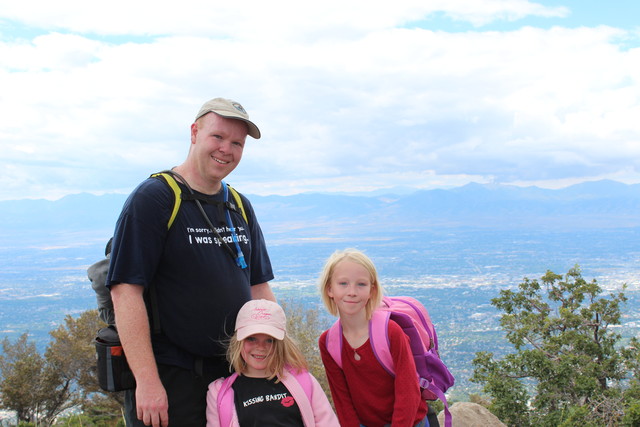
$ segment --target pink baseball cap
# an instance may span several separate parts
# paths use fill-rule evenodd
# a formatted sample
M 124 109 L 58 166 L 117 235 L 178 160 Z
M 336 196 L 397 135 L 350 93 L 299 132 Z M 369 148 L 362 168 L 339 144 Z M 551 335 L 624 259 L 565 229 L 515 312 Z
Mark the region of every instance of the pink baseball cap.
M 279 340 L 283 340 L 286 332 L 286 316 L 283 310 L 277 303 L 263 299 L 251 300 L 244 304 L 237 315 L 236 324 L 237 339 L 242 340 L 254 334 L 263 333 L 273 337 Z

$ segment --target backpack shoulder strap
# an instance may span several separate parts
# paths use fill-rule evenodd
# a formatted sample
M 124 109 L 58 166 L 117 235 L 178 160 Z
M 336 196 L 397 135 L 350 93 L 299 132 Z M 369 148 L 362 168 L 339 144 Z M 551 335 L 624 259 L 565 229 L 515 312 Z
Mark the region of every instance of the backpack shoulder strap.
M 242 214 L 243 217 L 246 223 L 249 224 L 248 217 L 244 208 L 244 206 L 240 195 L 231 185 L 227 184 L 227 186 L 231 193 L 235 202 L 235 203 Z
M 390 317 L 390 312 L 383 310 L 375 310 L 369 323 L 369 337 L 371 346 L 374 354 L 381 365 L 390 375 L 395 376 L 393 361 L 390 350 L 390 344 L 388 336 L 388 324 Z
M 388 323 L 390 316 L 389 311 L 379 310 L 375 310 L 369 323 L 369 338 L 372 349 L 376 358 L 381 365 L 390 375 L 395 376 L 394 371 L 393 362 L 389 346 L 388 331 Z M 342 348 L 342 328 L 338 319 L 328 331 L 326 337 L 326 341 L 327 351 L 342 370 L 342 362 L 341 358 Z
M 225 427 L 230 426 L 233 412 L 234 414 L 234 398 L 233 393 L 228 391 L 239 374 L 235 373 L 224 380 L 218 393 L 216 405 L 217 404 L 218 415 L 221 427 Z
M 180 207 L 181 201 L 181 194 L 182 192 L 180 187 L 173 176 L 169 171 L 166 171 L 157 173 L 151 175 L 151 177 L 158 178 L 163 178 L 165 181 L 174 192 L 174 203 L 173 210 L 167 225 L 167 229 L 170 229 L 178 213 Z
M 151 175 L 151 177 L 158 178 L 163 178 L 175 194 L 174 205 L 171 216 L 168 222 L 167 229 L 170 229 L 177 215 L 180 208 L 182 197 L 182 191 L 171 171 L 162 171 Z M 227 183 L 227 186 L 231 193 L 236 206 L 242 215 L 246 223 L 249 224 L 248 217 L 241 197 L 237 190 Z
M 304 426 L 314 425 L 314 417 L 312 401 L 313 397 L 313 387 L 311 379 L 311 374 L 306 370 L 299 371 L 285 366 L 285 370 L 288 375 L 283 378 L 283 382 L 286 381 L 285 386 L 298 405 L 303 421 Z
M 181 203 L 181 196 L 182 192 L 171 171 L 168 170 L 152 174 L 150 177 L 162 180 L 170 187 L 174 194 L 174 203 L 171 215 L 167 225 L 167 230 L 170 229 L 179 211 Z M 157 298 L 157 295 L 153 286 L 149 286 L 149 295 L 151 307 L 150 318 L 153 333 L 158 334 L 161 332 L 159 309 Z
M 341 325 L 339 320 L 336 320 L 327 333 L 326 338 L 326 344 L 327 350 L 333 359 L 342 370 L 342 362 L 341 358 L 342 346 L 342 330 Z
M 311 380 L 310 375 L 311 375 L 308 371 L 304 370 L 300 372 L 293 371 L 291 372 L 301 386 L 306 395 L 311 402 L 313 394 L 313 389 Z

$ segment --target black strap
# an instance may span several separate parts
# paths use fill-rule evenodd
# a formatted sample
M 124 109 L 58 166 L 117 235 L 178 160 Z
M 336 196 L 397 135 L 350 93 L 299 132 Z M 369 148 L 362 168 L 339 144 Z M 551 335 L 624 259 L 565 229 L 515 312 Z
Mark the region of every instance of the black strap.
M 197 193 L 191 194 L 181 193 L 181 199 L 185 201 L 198 201 L 206 203 L 210 205 L 221 206 L 225 207 L 227 209 L 242 215 L 241 211 L 235 203 L 231 201 L 222 201 L 214 200 L 206 195 L 196 194 Z
M 202 197 L 198 197 L 185 179 L 181 175 L 176 172 L 172 170 L 165 170 L 164 173 L 170 174 L 184 185 L 188 189 L 189 193 L 188 195 L 182 194 L 181 197 L 184 200 L 194 200 L 196 203 L 202 215 L 210 229 L 229 253 L 235 262 L 237 255 L 231 247 L 222 237 L 213 225 L 211 221 L 206 213 L 203 208 L 201 202 Z M 190 197 L 187 199 L 183 196 Z
M 201 357 L 195 357 L 194 362 L 194 372 L 197 376 L 202 377 L 204 373 L 204 359 Z
M 159 309 L 158 299 L 156 291 L 152 281 L 149 286 L 148 291 L 149 300 L 150 304 L 151 318 L 151 322 L 152 330 L 154 334 L 160 334 L 161 332 Z
M 201 202 L 203 201 L 209 204 L 215 205 L 216 204 L 220 206 L 221 213 L 221 217 L 224 217 L 223 206 L 238 213 L 242 214 L 234 203 L 214 201 L 207 197 L 196 194 L 185 179 L 179 174 L 172 170 L 166 170 L 161 172 L 169 174 L 185 185 L 189 192 L 188 194 L 181 192 L 181 200 L 191 200 L 195 201 L 206 222 L 211 230 L 225 247 L 235 261 L 237 255 L 216 230 L 203 208 Z M 150 284 L 148 291 L 151 315 L 151 320 L 152 330 L 154 334 L 161 334 L 161 329 L 158 298 L 154 285 Z M 203 376 L 203 367 L 204 361 L 202 357 L 194 356 L 194 370 L 197 376 Z
M 167 170 L 160 172 L 169 174 L 182 183 L 189 190 L 188 194 L 181 192 L 181 200 L 194 200 L 197 204 L 209 227 L 216 236 L 235 260 L 236 255 L 232 248 L 224 241 L 209 219 L 201 204 L 201 200 L 211 204 L 215 203 L 220 204 L 222 210 L 222 202 L 208 200 L 204 197 L 197 195 L 192 189 L 184 178 L 173 170 Z M 154 334 L 161 334 L 161 326 L 159 304 L 156 290 L 151 283 L 147 291 L 149 298 L 152 330 Z M 223 211 L 221 216 L 224 216 Z

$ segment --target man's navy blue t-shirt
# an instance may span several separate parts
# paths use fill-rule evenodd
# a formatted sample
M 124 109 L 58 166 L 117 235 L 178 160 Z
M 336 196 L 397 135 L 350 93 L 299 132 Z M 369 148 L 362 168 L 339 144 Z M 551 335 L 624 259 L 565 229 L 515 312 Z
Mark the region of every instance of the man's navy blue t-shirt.
M 249 221 L 248 225 L 239 212 L 229 211 L 248 267 L 244 269 L 239 268 L 232 257 L 210 229 L 194 201 L 183 199 L 177 216 L 169 231 L 167 227 L 174 204 L 174 193 L 162 179 L 150 178 L 141 183 L 126 201 L 116 227 L 107 284 L 129 283 L 148 287 L 152 283 L 158 302 L 161 334 L 151 336 L 157 362 L 191 368 L 193 364 L 193 357 L 218 357 L 225 354 L 224 342 L 233 334 L 236 315 L 242 305 L 251 298 L 250 286 L 272 280 L 274 276 L 262 233 L 250 203 L 245 197 L 241 196 Z M 223 239 L 231 242 L 231 235 L 224 212 L 217 203 L 205 203 L 201 205 Z M 214 201 L 223 202 L 223 195 L 221 191 L 213 196 L 199 195 Z M 183 193 L 189 191 L 181 185 Z

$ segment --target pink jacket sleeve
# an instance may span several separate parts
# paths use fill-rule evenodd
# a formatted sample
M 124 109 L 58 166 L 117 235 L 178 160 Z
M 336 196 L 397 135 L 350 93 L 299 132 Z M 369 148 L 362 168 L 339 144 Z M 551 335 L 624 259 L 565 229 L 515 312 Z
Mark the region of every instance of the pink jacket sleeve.
M 217 399 L 224 380 L 224 377 L 216 380 L 209 385 L 206 400 L 207 405 L 206 408 L 206 416 L 207 422 L 206 427 L 222 427 L 218 412 Z M 233 414 L 231 422 L 231 426 L 223 426 L 226 427 L 239 427 L 239 423 L 235 409 L 233 406 Z
M 336 415 L 324 391 L 321 387 L 316 378 L 312 375 L 310 375 L 313 383 L 313 392 L 311 406 L 312 404 L 315 423 L 316 427 L 340 427 L 340 425 Z

